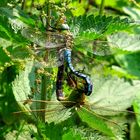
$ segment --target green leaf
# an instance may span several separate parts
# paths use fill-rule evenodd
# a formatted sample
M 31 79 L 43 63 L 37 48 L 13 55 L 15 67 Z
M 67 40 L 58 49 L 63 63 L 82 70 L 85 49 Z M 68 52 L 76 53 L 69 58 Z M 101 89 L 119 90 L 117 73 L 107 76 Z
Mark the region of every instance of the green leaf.
M 133 81 L 133 84 L 130 83 L 122 79 L 115 77 L 100 77 L 94 76 L 93 80 L 94 86 L 94 93 L 89 97 L 88 98 L 88 103 L 87 103 L 90 107 L 91 111 L 92 110 L 99 115 L 107 116 L 111 116 L 119 114 L 123 111 L 130 107 L 133 103 L 133 102 L 136 98 L 140 90 L 140 81 Z
M 139 35 L 129 34 L 126 32 L 119 32 L 114 34 L 113 34 L 109 36 L 108 35 L 108 39 L 107 37 L 108 41 L 113 43 L 117 45 L 119 49 L 124 50 L 122 51 L 127 51 L 131 52 L 140 51 L 140 38 L 139 40 L 140 36 Z
M 16 59 L 17 60 L 18 58 L 19 62 L 21 60 L 22 62 L 23 58 L 25 61 L 27 58 L 31 58 L 31 55 L 34 53 L 30 50 L 31 49 L 27 47 L 29 46 L 23 46 L 13 47 L 15 46 L 11 47 L 12 46 L 8 47 L 7 46 L 7 50 L 10 54 L 13 60 Z
M 139 126 L 140 128 L 140 114 L 139 116 L 140 112 L 140 91 L 138 91 L 136 98 L 133 104 L 133 107 L 136 114 L 136 119 L 137 123 Z M 134 80 L 135 84 L 139 82 L 140 81 L 135 80 L 135 82 Z
M 102 132 L 107 135 L 111 136 L 115 136 L 114 135 L 112 131 L 102 119 L 97 116 L 95 116 L 97 115 L 93 113 L 86 109 L 87 108 L 82 107 L 80 108 L 78 108 L 77 112 L 82 121 L 87 123 L 88 125 L 94 129 L 98 130 Z
M 62 140 L 62 135 L 67 131 L 67 127 L 66 129 L 63 129 L 63 126 L 61 124 L 55 125 L 54 123 L 48 124 L 46 123 L 44 130 L 43 128 L 42 131 L 45 135 L 48 139 L 49 137 L 49 140 L 58 139 L 58 140 Z
M 95 39 L 103 36 L 106 35 L 116 32 L 124 30 L 128 30 L 131 26 L 126 18 L 124 19 L 120 19 L 120 17 L 115 17 L 115 18 L 111 16 L 107 17 L 108 16 L 97 16 L 95 17 L 92 15 L 88 16 L 82 16 L 75 18 L 74 19 L 71 24 L 71 22 L 68 24 L 71 25 L 71 31 L 72 31 L 75 38 L 75 43 L 81 43 L 81 41 L 86 40 L 86 41 L 90 40 L 94 40 Z
M 31 135 L 35 130 L 36 132 L 36 129 L 34 125 L 28 124 L 21 124 L 24 126 L 18 126 L 18 130 L 14 130 L 9 132 L 10 133 L 5 134 L 4 138 L 6 139 L 4 140 L 8 140 L 11 139 L 12 140 L 17 139 L 21 140 L 26 139 L 27 140 L 31 140 Z
M 37 118 L 39 115 L 39 113 L 45 112 L 46 112 L 46 114 L 45 118 L 48 123 L 55 122 L 55 123 L 59 123 L 67 119 L 71 116 L 71 108 L 65 108 L 60 102 L 56 100 L 56 96 L 52 103 L 50 102 L 52 101 L 46 101 L 46 108 L 41 112 L 40 109 L 42 109 L 41 106 L 41 102 L 39 101 L 30 102 L 26 104 L 24 104 L 29 98 L 31 95 L 33 100 L 41 100 L 41 96 L 40 92 L 36 91 L 35 92 L 34 95 L 31 90 L 32 87 L 35 91 L 36 90 L 37 86 L 35 83 L 36 77 L 35 71 L 36 67 L 34 66 L 34 62 L 28 60 L 25 66 L 25 70 L 21 70 L 19 73 L 16 77 L 12 84 L 12 87 L 15 98 L 17 102 L 20 107 L 20 110 L 24 112 L 21 113 L 25 113 L 32 116 L 32 118 L 37 119 Z M 38 88 L 40 88 L 39 86 Z M 46 90 L 48 91 L 50 90 Z M 50 92 L 46 92 L 48 93 Z M 48 96 L 47 94 L 46 96 Z M 48 81 L 49 83 L 49 80 Z M 32 111 L 33 110 L 35 111 Z
M 26 42 L 26 41 L 21 35 L 18 31 L 20 29 L 13 28 L 12 30 L 12 27 L 11 27 L 7 18 L 3 17 L 0 16 L 0 36 L 1 40 L 0 40 L 3 44 L 3 42 L 7 44 L 2 45 L 1 43 L 2 48 L 3 47 L 13 46 L 12 45 L 15 47 L 16 46 L 24 46 Z M 15 23 L 17 24 L 20 22 Z
M 26 25 L 33 26 L 34 28 L 35 24 L 35 20 L 33 19 L 27 14 L 18 7 L 16 8 L 7 7 L 5 8 L 6 7 L 1 7 L 0 9 L 1 15 L 5 16 L 6 17 L 10 20 L 11 24 L 13 22 L 15 24 L 19 27 L 22 28 L 20 27 L 28 26 Z M 17 21 L 18 23 L 16 23 Z M 19 23 L 19 25 L 17 24 Z
M 0 112 L 2 120 L 5 124 L 9 124 L 9 125 L 13 123 L 14 122 L 16 121 L 14 120 L 18 118 L 14 118 L 16 117 L 12 115 L 12 111 L 13 113 L 16 109 L 17 111 L 17 104 L 16 104 L 12 90 L 12 86 L 11 84 L 13 80 L 14 82 L 15 77 L 18 72 L 18 67 L 15 65 L 8 65 L 7 67 L 3 67 L 5 68 L 1 74 L 0 77 Z M 10 78 L 9 76 L 10 73 Z
M 104 5 L 105 7 L 109 7 L 113 8 L 113 11 L 115 9 L 121 11 L 123 10 L 124 6 L 130 5 L 128 4 L 130 3 L 126 0 L 122 0 L 124 1 L 120 0 L 115 1 L 113 0 L 105 0 L 105 4 Z M 99 6 L 101 4 L 101 0 L 95 0 L 95 1 Z
M 135 33 L 139 34 L 140 32 L 140 27 L 139 29 L 140 21 L 139 23 L 140 19 L 140 9 L 138 8 L 132 7 L 128 6 L 130 7 L 123 7 L 123 11 L 128 15 L 130 16 L 130 18 L 134 20 L 135 24 L 139 25 L 138 26 L 134 28 L 133 29 Z
M 73 15 L 75 16 L 79 16 L 84 14 L 85 12 L 85 8 L 84 8 L 86 4 L 86 2 L 84 1 L 79 3 L 78 1 L 73 1 L 75 2 L 72 2 L 68 5 L 70 9 L 71 8 L 75 10 L 71 10 Z
M 140 128 L 140 114 L 139 116 L 140 112 L 140 96 L 138 96 L 135 100 L 133 104 L 134 111 L 136 112 L 136 117 L 137 123 L 139 126 Z
M 11 46 L 12 44 L 12 42 L 2 38 L 0 38 L 0 41 L 1 47 L 5 48 Z
M 15 2 L 15 0 L 2 0 L 4 1 L 0 1 L 0 7 L 8 6 L 6 5 L 11 2 Z
M 9 39 L 11 42 L 12 38 L 11 32 L 12 30 L 9 26 L 7 18 L 0 16 L 0 37 L 7 39 Z
M 133 140 L 139 140 L 140 132 L 140 128 L 137 123 L 138 122 L 133 121 L 131 124 L 130 129 L 130 139 Z
M 75 135 L 74 129 L 70 129 L 68 132 L 63 134 L 62 139 L 63 140 L 70 140 L 74 139 L 78 140 L 82 140 L 82 139 L 79 133 L 76 133 Z
M 135 20 L 139 20 L 140 18 L 140 10 L 136 8 L 132 7 L 123 7 L 123 11 L 127 14 L 133 19 Z
M 0 58 L 0 65 L 3 65 L 9 62 L 10 64 L 11 60 L 11 59 L 6 53 L 3 49 L 3 48 L 0 47 L 0 56 L 3 56 L 1 57 Z
M 28 95 L 30 95 L 31 91 L 30 86 L 30 82 L 28 77 L 32 70 L 33 62 L 28 62 L 26 66 L 24 71 L 20 71 L 16 78 L 13 82 L 12 87 L 15 98 L 21 108 L 26 110 L 30 110 L 30 106 L 28 105 L 26 106 L 22 104 L 24 103 L 19 101 L 27 100 Z
M 115 56 L 115 58 L 121 67 L 130 74 L 135 76 L 140 77 L 140 67 L 139 62 L 140 58 L 139 60 L 140 53 L 138 52 L 136 53 L 130 54 L 128 54 L 124 55 L 126 54 L 122 55 L 124 54 L 119 54 Z

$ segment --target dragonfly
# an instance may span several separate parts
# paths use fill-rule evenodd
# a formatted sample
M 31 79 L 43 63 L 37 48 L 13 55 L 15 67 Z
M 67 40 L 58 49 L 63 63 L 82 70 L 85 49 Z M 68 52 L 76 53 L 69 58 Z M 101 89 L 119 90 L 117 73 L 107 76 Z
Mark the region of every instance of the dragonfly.
M 82 92 L 77 90 L 73 90 L 71 94 L 68 98 L 67 101 L 57 101 L 55 96 L 52 96 L 52 100 L 50 101 L 46 101 L 40 100 L 39 101 L 37 97 L 33 99 L 29 100 L 26 98 L 22 98 L 23 95 L 16 95 L 21 98 L 19 102 L 18 100 L 18 104 L 23 108 L 21 109 L 23 110 L 12 113 L 15 115 L 19 115 L 23 114 L 34 117 L 34 119 L 39 119 L 39 115 L 44 112 L 46 112 L 46 121 L 49 123 L 53 122 L 57 124 L 62 122 L 74 116 L 72 115 L 77 112 L 82 121 L 87 123 L 88 125 L 96 130 L 98 130 L 107 135 L 118 137 L 122 132 L 126 130 L 125 125 L 126 123 L 127 125 L 127 119 L 121 114 L 125 114 L 140 115 L 137 113 L 135 113 L 131 111 L 126 111 L 126 109 L 132 105 L 132 103 L 136 96 L 135 97 L 136 93 L 134 90 L 135 88 L 135 91 L 139 90 L 140 85 L 139 87 L 140 82 L 134 85 L 133 86 L 128 83 L 123 81 L 123 79 L 116 78 L 112 77 L 107 78 L 93 77 L 95 85 L 96 85 L 95 90 L 96 92 L 90 96 L 85 96 L 85 94 L 78 92 Z M 46 108 L 44 109 L 40 108 L 40 103 L 43 103 L 42 102 L 46 103 Z M 18 83 L 14 83 L 15 86 L 19 86 Z
M 37 66 L 52 67 L 58 67 L 57 79 L 56 84 L 56 91 L 57 99 L 59 100 L 63 100 L 65 99 L 64 96 L 62 89 L 63 76 L 64 70 L 65 69 L 64 66 L 67 65 L 71 72 L 79 78 L 83 79 L 83 80 L 85 84 L 83 88 L 83 92 L 87 95 L 89 96 L 92 92 L 93 85 L 91 81 L 89 76 L 80 72 L 78 69 L 77 71 L 73 65 L 74 64 L 78 62 L 74 62 L 71 55 L 71 48 L 73 43 L 72 38 L 72 36 L 68 34 L 68 35 L 63 34 L 60 32 L 55 33 L 57 32 L 42 33 L 39 31 L 34 31 L 31 29 L 23 29 L 21 33 L 23 36 L 35 44 L 36 44 L 36 48 L 35 46 L 34 51 L 35 52 L 37 59 L 40 54 L 41 54 L 41 59 L 42 58 L 46 59 L 42 61 L 37 61 L 36 64 Z M 111 51 L 109 48 L 111 45 L 114 49 L 116 46 L 110 42 L 109 44 L 107 41 L 100 41 L 96 40 L 82 45 L 88 45 L 88 47 L 87 52 L 93 53 L 97 55 L 97 54 L 101 56 L 108 55 L 112 54 L 111 53 Z M 76 46 L 76 48 L 79 52 L 80 50 L 80 48 Z M 84 46 L 81 46 L 81 47 L 82 48 Z M 42 55 L 43 52 L 44 55 Z M 76 58 L 73 59 L 76 60 Z M 46 64 L 44 65 L 41 64 Z

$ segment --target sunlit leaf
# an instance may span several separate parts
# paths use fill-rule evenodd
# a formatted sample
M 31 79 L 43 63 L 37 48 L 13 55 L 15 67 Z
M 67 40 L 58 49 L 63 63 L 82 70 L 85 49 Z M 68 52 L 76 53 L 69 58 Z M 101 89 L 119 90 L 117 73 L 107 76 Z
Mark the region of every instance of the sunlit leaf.
M 27 124 L 29 125 L 26 124 L 24 125 L 23 125 L 21 129 L 17 130 L 15 130 L 11 131 L 4 136 L 5 140 L 7 140 L 11 139 L 12 140 L 17 139 L 21 140 L 26 139 L 31 140 L 32 139 L 31 136 L 34 131 L 36 131 L 36 130 L 35 126 L 31 125 Z M 21 127 L 20 125 L 19 128 Z
M 112 1 L 108 0 L 105 0 L 105 4 L 104 4 L 106 9 L 106 7 L 112 7 L 110 8 L 116 9 L 120 11 L 122 11 L 123 7 L 128 5 L 128 1 L 126 0 L 121 1 L 123 0 L 116 0 L 118 1 L 110 0 Z M 95 1 L 99 6 L 101 4 L 101 0 L 95 0 Z
M 103 115 L 109 115 L 111 116 L 119 113 L 120 112 L 125 110 L 131 106 L 134 100 L 139 94 L 140 87 L 140 83 L 139 81 L 135 82 L 131 85 L 132 84 L 128 82 L 123 80 L 116 77 L 107 77 L 105 78 L 101 77 L 97 79 L 95 75 L 95 78 L 93 79 L 94 83 L 94 90 L 92 95 L 90 96 L 88 101 L 90 105 L 92 110 L 98 114 Z M 105 110 L 102 108 L 106 108 Z
M 6 7 L 7 5 L 7 3 L 14 2 L 17 0 L 3 0 L 5 1 L 0 1 L 0 7 Z
M 136 8 L 132 7 L 134 8 L 130 7 L 123 7 L 124 12 L 128 14 L 128 16 L 129 14 L 131 18 L 137 21 L 138 20 L 140 20 L 140 10 Z
M 140 113 L 140 101 L 139 103 L 140 97 L 139 95 L 135 100 L 133 104 L 134 111 L 138 113 L 139 113 L 138 115 L 137 113 L 136 115 L 137 123 L 139 126 L 140 128 L 140 115 L 139 115 Z
M 9 56 L 8 57 L 8 53 L 7 55 L 6 53 L 0 46 L 0 56 L 3 56 L 1 57 L 0 58 L 0 65 L 4 65 L 4 64 L 9 62 L 9 64 L 11 60 Z
M 120 49 L 124 51 L 129 51 L 131 52 L 140 51 L 140 37 L 139 35 L 129 34 L 125 32 L 118 32 L 118 33 L 110 35 L 109 37 L 108 35 L 108 41 L 111 42 L 115 43 L 118 47 Z
M 83 122 L 86 122 L 88 125 L 94 129 L 98 130 L 110 136 L 114 136 L 112 131 L 110 130 L 112 129 L 109 129 L 106 123 L 100 118 L 96 116 L 96 113 L 95 115 L 91 112 L 86 109 L 87 108 L 82 107 L 77 110 L 78 114 Z
M 130 132 L 130 139 L 133 140 L 139 140 L 140 132 L 140 128 L 137 123 L 138 122 L 134 122 L 134 120 L 131 124 L 130 129 L 131 127 Z
M 62 138 L 62 140 L 70 140 L 74 139 L 78 140 L 82 140 L 81 136 L 79 135 L 81 134 L 75 134 L 74 129 L 72 132 L 72 128 L 71 130 L 64 134 Z
M 124 70 L 130 74 L 135 76 L 140 77 L 140 70 L 139 59 L 140 61 L 139 57 L 140 53 L 138 52 L 130 54 L 128 54 L 124 55 L 126 54 L 119 54 L 115 56 L 115 58 L 119 64 Z
M 52 105 L 50 100 L 50 103 L 49 101 L 44 104 L 46 104 L 46 108 L 41 111 L 42 110 L 41 105 L 42 102 L 38 100 L 41 100 L 41 96 L 39 93 L 33 94 L 31 90 L 31 86 L 34 87 L 35 73 L 35 68 L 32 61 L 31 61 L 27 63 L 25 67 L 25 70 L 20 71 L 15 80 L 14 81 L 12 86 L 14 95 L 16 100 L 20 107 L 21 113 L 25 113 L 29 115 L 35 116 L 35 118 L 39 118 L 37 117 L 40 113 L 45 112 L 46 112 L 46 121 L 50 123 L 53 122 L 58 123 L 63 121 L 70 117 L 71 113 L 71 108 L 69 109 L 65 108 L 63 105 L 56 100 L 56 96 Z M 34 102 L 30 101 L 30 99 L 28 103 L 28 99 L 31 97 L 29 96 L 33 96 L 33 100 L 35 100 Z M 20 114 L 20 111 L 19 113 L 16 114 Z
M 107 17 L 108 16 L 95 16 L 95 17 L 92 15 L 88 16 L 81 16 L 74 19 L 72 23 L 70 23 L 71 27 L 71 31 L 72 31 L 75 38 L 75 43 L 78 44 L 82 42 L 80 41 L 86 40 L 86 41 L 90 40 L 94 40 L 95 39 L 103 36 L 109 34 L 120 31 L 124 30 L 128 30 L 131 26 L 126 18 L 124 19 L 120 19 L 119 17 L 115 17 L 115 18 L 111 16 Z
M 73 1 L 75 2 L 71 2 L 69 5 L 69 8 L 73 8 L 72 11 L 73 15 L 75 16 L 79 16 L 84 14 L 85 12 L 85 8 L 84 7 L 86 6 L 86 2 L 82 1 L 84 2 L 79 3 L 78 1 Z M 73 11 L 73 9 L 74 9 L 74 10 Z
M 31 91 L 30 86 L 30 82 L 28 78 L 29 75 L 32 70 L 32 62 L 30 63 L 28 63 L 26 68 L 25 71 L 23 71 L 19 72 L 19 76 L 18 74 L 14 82 L 13 83 L 13 91 L 16 101 L 20 101 L 28 99 L 27 98 L 29 94 L 30 96 Z M 30 110 L 30 107 L 28 106 L 25 107 L 22 102 L 18 102 L 21 107 L 21 108 L 25 108 L 26 111 L 27 109 Z

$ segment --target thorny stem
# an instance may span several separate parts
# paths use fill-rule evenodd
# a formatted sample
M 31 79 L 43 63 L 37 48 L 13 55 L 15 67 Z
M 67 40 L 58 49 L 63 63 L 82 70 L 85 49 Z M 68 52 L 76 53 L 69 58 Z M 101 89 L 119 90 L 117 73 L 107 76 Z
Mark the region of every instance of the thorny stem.
M 46 75 L 43 75 L 42 77 L 42 81 L 41 94 L 41 100 L 45 100 L 44 101 L 46 100 L 47 86 L 46 88 L 47 84 L 47 79 Z M 40 118 L 44 123 L 45 121 L 45 112 L 46 111 L 40 113 Z M 41 102 L 40 105 L 40 109 L 45 109 L 46 107 L 46 103 Z
M 100 5 L 99 14 L 100 15 L 102 15 L 104 11 L 104 8 L 105 0 L 102 0 Z
M 46 75 L 45 74 L 42 76 L 42 80 L 41 95 L 41 100 L 44 100 L 45 102 L 47 95 L 46 97 L 47 93 L 47 79 L 48 79 Z M 46 23 L 46 29 L 49 29 L 49 26 L 51 21 L 50 16 L 51 16 L 51 12 L 49 0 L 48 0 L 47 5 L 47 16 L 46 21 L 47 25 Z M 45 121 L 45 112 L 41 112 L 40 114 L 40 118 L 44 123 Z M 46 107 L 46 103 L 41 102 L 40 105 L 40 109 L 45 109 Z M 46 57 L 49 55 L 47 55 L 48 53 L 47 51 L 44 58 L 45 61 L 47 61 Z M 47 39 L 50 39 L 49 35 L 48 34 Z
M 21 9 L 24 10 L 25 6 L 26 0 L 22 0 L 21 5 Z
M 51 3 L 47 2 L 47 12 L 46 25 L 46 30 L 49 30 L 50 26 L 48 25 L 51 25 L 51 17 L 50 19 L 51 15 L 51 11 L 50 4 Z
M 131 2 L 139 8 L 140 8 L 140 4 L 138 3 L 134 0 L 128 0 Z
M 30 9 L 32 12 L 32 9 L 34 5 L 34 0 L 32 0 L 31 3 Z

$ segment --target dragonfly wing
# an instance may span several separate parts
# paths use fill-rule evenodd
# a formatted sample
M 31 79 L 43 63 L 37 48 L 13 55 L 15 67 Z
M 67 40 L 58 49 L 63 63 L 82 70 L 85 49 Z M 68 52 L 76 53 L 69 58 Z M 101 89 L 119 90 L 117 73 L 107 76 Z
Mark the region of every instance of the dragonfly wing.
M 35 44 L 39 45 L 40 46 L 48 49 L 53 48 L 58 48 L 58 47 L 60 48 L 65 46 L 65 42 L 64 35 L 59 34 L 55 33 L 51 34 L 53 33 L 43 33 L 39 31 L 34 30 L 30 28 L 24 28 L 21 32 L 22 35 L 27 39 Z
M 69 116 L 70 118 L 72 114 L 71 109 L 72 108 L 66 108 L 62 107 L 64 108 L 55 108 L 55 110 L 50 112 L 46 112 L 45 118 L 47 122 L 51 123 L 52 122 L 56 123 L 56 124 L 61 122 L 69 118 Z
M 99 78 L 95 77 L 92 79 L 94 83 L 94 94 L 92 94 L 89 98 L 88 96 L 89 102 L 89 106 L 91 106 L 92 110 L 101 115 L 115 115 L 120 113 L 130 107 L 135 99 L 139 90 L 140 90 L 140 82 L 136 82 L 132 85 L 128 82 L 116 77 L 101 77 Z
M 40 118 L 41 114 L 44 114 L 45 112 L 45 121 L 47 121 L 49 123 L 53 122 L 55 123 L 59 123 L 69 118 L 70 116 L 71 118 L 72 112 L 72 108 L 67 108 L 63 106 L 64 105 L 57 101 L 49 101 L 33 100 L 24 100 L 26 101 L 22 101 L 23 104 L 22 105 L 21 111 L 14 112 L 14 114 L 21 114 L 25 113 L 24 114 L 32 116 L 33 120 L 34 118 L 35 120 Z M 44 103 L 45 103 L 46 106 L 45 109 L 41 109 L 41 104 Z M 21 104 L 21 100 L 20 103 Z
M 103 56 L 107 55 L 111 55 L 111 54 L 115 53 L 117 46 L 116 44 L 111 42 L 105 41 L 94 41 L 93 44 L 93 53 L 97 55 Z
M 63 63 L 64 57 L 62 49 L 65 48 L 65 44 L 64 35 L 59 34 L 55 33 L 42 33 L 39 31 L 35 31 L 29 28 L 24 28 L 21 32 L 22 35 L 29 40 L 35 44 L 36 44 L 40 46 L 36 46 L 32 47 L 32 53 L 35 57 L 35 58 L 39 59 L 38 64 L 36 65 L 40 66 L 42 65 L 42 61 L 43 61 L 44 67 L 57 67 L 62 65 Z
M 43 52 L 39 52 L 33 56 L 36 56 L 34 57 L 35 59 L 34 66 L 38 68 L 45 68 L 45 67 L 49 68 L 56 67 L 60 66 L 64 64 L 64 50 L 62 49 L 60 50 L 53 49 Z
M 113 54 L 117 52 L 118 51 L 117 49 L 119 48 L 117 44 L 113 42 L 105 41 L 93 40 L 95 41 L 86 42 L 78 46 L 77 47 L 78 50 L 85 51 L 85 50 L 90 53 L 93 54 L 100 56 L 104 56 Z

